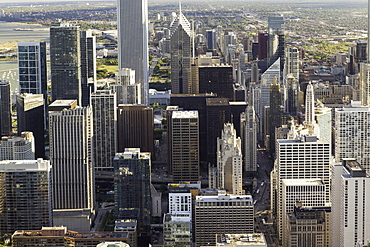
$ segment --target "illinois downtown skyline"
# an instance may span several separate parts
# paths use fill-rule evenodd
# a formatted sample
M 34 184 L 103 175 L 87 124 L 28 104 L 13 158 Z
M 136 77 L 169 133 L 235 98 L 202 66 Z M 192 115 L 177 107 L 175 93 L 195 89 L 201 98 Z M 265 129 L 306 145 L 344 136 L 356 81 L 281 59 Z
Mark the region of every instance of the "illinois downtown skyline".
M 162 2 L 150 3 L 146 0 L 119 0 L 99 2 L 0 3 L 0 246 L 30 247 L 35 246 L 135 247 L 154 246 L 160 247 L 247 246 L 272 247 L 370 247 L 370 26 L 370 1 L 310 3 L 287 2 Z

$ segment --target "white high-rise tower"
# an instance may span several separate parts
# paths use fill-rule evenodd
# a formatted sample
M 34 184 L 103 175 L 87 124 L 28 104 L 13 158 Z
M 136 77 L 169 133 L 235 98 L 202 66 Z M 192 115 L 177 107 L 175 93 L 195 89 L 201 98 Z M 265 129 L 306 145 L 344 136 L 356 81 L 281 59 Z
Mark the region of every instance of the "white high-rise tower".
M 314 91 L 313 87 L 311 83 L 309 83 L 306 90 L 305 113 L 305 121 L 306 125 L 313 126 L 314 122 L 315 124 L 314 106 Z
M 136 83 L 141 83 L 142 97 L 142 103 L 147 105 L 148 103 L 149 92 L 148 75 L 148 68 L 149 64 L 148 59 L 148 5 L 147 0 L 118 0 L 118 38 L 119 60 L 119 69 L 124 68 L 129 68 L 136 71 L 135 72 Z

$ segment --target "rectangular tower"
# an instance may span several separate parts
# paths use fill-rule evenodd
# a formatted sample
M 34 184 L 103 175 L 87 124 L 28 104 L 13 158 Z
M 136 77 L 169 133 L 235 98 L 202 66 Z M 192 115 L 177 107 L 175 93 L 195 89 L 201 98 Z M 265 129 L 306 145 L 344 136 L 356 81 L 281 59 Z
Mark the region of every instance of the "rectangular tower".
M 172 164 L 172 173 L 174 182 L 197 181 L 199 180 L 200 171 L 199 164 L 199 120 L 197 111 L 175 111 L 172 113 L 171 126 L 167 126 L 172 130 L 169 132 L 173 135 L 170 138 L 171 142 L 168 144 L 172 146 L 172 152 L 171 157 L 170 164 Z
M 81 105 L 84 106 L 90 105 L 90 99 L 91 93 L 95 91 L 96 77 L 96 38 L 92 34 L 91 30 L 86 31 L 80 31 L 80 56 L 81 62 L 80 60 L 81 66 L 81 86 L 82 100 Z
M 54 209 L 92 209 L 94 206 L 94 195 L 93 174 L 92 149 L 92 139 L 93 135 L 92 126 L 92 112 L 91 107 L 80 108 L 78 107 L 74 109 L 67 109 L 60 111 L 53 111 L 49 112 L 49 129 L 50 151 L 50 160 L 53 167 L 53 205 Z M 65 105 L 64 102 L 59 100 L 52 103 L 50 107 L 61 105 Z
M 113 184 L 113 159 L 116 153 L 117 135 L 117 122 L 116 99 L 116 94 L 111 92 L 111 90 L 98 90 L 91 95 L 91 102 L 93 117 L 93 157 L 95 168 L 95 179 L 109 179 Z
M 4 136 L 1 138 L 0 145 L 0 160 L 33 160 L 35 159 L 35 155 L 34 138 L 32 132 L 23 132 L 22 131 L 21 136 L 17 137 L 16 136 L 10 137 Z
M 8 135 L 12 133 L 11 109 L 10 86 L 10 83 L 6 81 L 2 80 L 0 80 L 0 110 L 1 108 L 0 115 L 0 135 Z
M 78 27 L 66 26 L 59 27 L 50 27 L 50 64 L 51 68 L 52 96 L 53 101 L 60 99 L 78 99 L 79 104 L 81 104 L 81 70 L 80 47 L 80 33 Z
M 52 206 L 51 177 L 50 173 L 51 169 L 50 162 L 42 159 L 32 160 L 0 161 L 0 221 L 0 235 L 11 234 L 18 229 L 37 230 L 44 226 L 52 226 Z
M 149 61 L 148 54 L 148 5 L 147 0 L 118 0 L 117 12 L 118 18 L 118 47 L 119 53 L 118 57 L 119 61 L 119 69 L 124 68 L 135 70 L 136 76 L 136 83 L 140 83 L 143 97 L 143 104 L 148 104 L 149 93 L 148 72 Z

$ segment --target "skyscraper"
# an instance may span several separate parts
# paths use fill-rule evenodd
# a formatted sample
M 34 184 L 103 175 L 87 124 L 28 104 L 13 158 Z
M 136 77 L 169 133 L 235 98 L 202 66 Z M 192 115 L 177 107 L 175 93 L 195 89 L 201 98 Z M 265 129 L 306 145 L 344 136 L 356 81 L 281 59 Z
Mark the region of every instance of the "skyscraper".
M 116 73 L 116 84 L 112 85 L 113 90 L 116 94 L 117 100 L 117 105 L 122 104 L 142 104 L 143 102 L 141 87 L 141 84 L 135 82 L 135 71 L 131 69 L 127 68 L 122 68 L 117 72 Z
M 243 162 L 242 158 L 241 141 L 240 137 L 236 137 L 236 131 L 234 128 L 233 124 L 225 123 L 223 131 L 222 129 L 221 137 L 217 139 L 217 166 L 218 174 L 217 181 L 218 181 L 217 185 L 218 189 L 226 190 L 229 193 L 236 195 L 241 195 L 245 193 L 242 189 L 242 162 Z
M 151 191 L 150 187 L 151 183 L 151 164 L 150 153 L 140 152 L 140 148 L 126 148 L 123 153 L 117 153 L 113 161 L 114 166 L 115 198 L 116 205 L 118 209 L 127 208 L 137 208 L 140 210 L 139 215 L 139 226 L 146 226 L 150 225 L 151 205 Z
M 11 234 L 18 229 L 24 229 L 35 230 L 39 229 L 43 226 L 52 226 L 52 206 L 51 177 L 50 173 L 51 169 L 50 162 L 42 159 L 36 160 L 25 160 L 9 161 L 11 160 L 0 161 L 0 235 Z
M 310 82 L 307 86 L 306 93 L 305 108 L 305 125 L 311 126 L 315 123 L 314 106 L 314 91 L 313 87 L 311 83 Z
M 285 60 L 284 69 L 285 75 L 290 75 L 299 80 L 299 52 L 298 48 L 294 47 L 287 47 L 285 50 Z
M 45 107 L 44 102 L 45 103 L 43 94 L 35 94 L 23 93 L 17 96 L 16 100 L 17 114 L 17 124 L 18 136 L 24 131 L 32 131 L 35 138 L 35 158 L 45 158 L 45 133 L 44 116 L 45 112 L 44 107 Z
M 284 45 L 285 47 L 284 32 L 285 29 L 284 24 L 285 24 L 284 17 L 268 17 L 268 21 L 269 43 L 269 63 L 270 65 L 274 63 L 279 57 L 280 59 L 280 64 L 284 66 Z M 283 69 L 283 66 L 281 66 L 280 69 Z
M 191 32 L 191 27 L 189 22 L 180 10 L 179 14 L 170 25 L 171 36 L 170 38 L 171 60 L 171 76 L 172 92 L 177 94 L 180 93 L 192 93 L 191 90 L 191 57 L 192 59 L 191 40 L 192 35 Z
M 47 72 L 46 49 L 46 42 L 18 42 L 18 66 L 19 92 L 22 93 L 43 94 L 45 99 L 47 94 Z
M 91 30 L 86 31 L 80 31 L 80 56 L 81 62 L 80 60 L 81 66 L 81 91 L 82 97 L 81 102 L 81 106 L 86 106 L 90 105 L 90 99 L 91 93 L 95 91 L 96 77 L 96 40 L 94 35 L 93 37 Z
M 367 106 L 370 107 L 370 62 L 366 62 L 368 63 L 361 63 L 360 66 L 360 97 L 361 103 L 363 106 Z
M 257 118 L 253 106 L 248 106 L 245 111 L 246 112 L 241 113 L 241 135 L 243 143 L 244 167 L 247 176 L 253 176 L 257 171 L 257 129 L 258 131 L 257 124 Z
M 213 30 L 207 30 L 206 32 L 207 48 L 209 50 L 213 50 L 217 49 L 217 47 L 216 32 L 213 28 Z
M 110 179 L 113 185 L 113 159 L 116 153 L 117 139 L 117 121 L 116 98 L 116 94 L 111 92 L 111 90 L 98 90 L 91 95 L 93 119 L 93 156 L 95 168 L 95 178 L 105 180 Z
M 369 158 L 370 148 L 370 144 L 368 140 L 367 134 L 370 130 L 370 107 L 363 107 L 359 105 L 355 105 L 353 101 L 351 107 L 346 107 L 335 109 L 335 156 L 336 161 L 339 162 L 345 158 L 353 158 L 357 160 L 367 172 L 370 172 L 370 162 Z
M 53 169 L 53 209 L 92 209 L 94 205 L 93 170 L 92 156 L 92 111 L 90 106 L 82 108 L 78 107 L 74 109 L 67 109 L 60 111 L 53 111 L 49 112 L 49 128 L 50 150 L 50 159 Z M 59 100 L 52 103 L 50 107 L 61 105 L 65 105 L 65 101 Z
M 12 130 L 11 113 L 11 108 L 10 87 L 10 83 L 6 81 L 2 80 L 0 80 L 0 110 L 1 108 L 0 115 L 0 135 L 7 135 L 11 134 Z
M 17 137 L 17 136 L 10 137 L 4 136 L 1 138 L 0 145 L 0 160 L 34 160 L 35 158 L 34 138 L 32 132 L 23 132 L 22 131 L 21 136 Z
M 119 53 L 118 57 L 119 61 L 119 69 L 124 68 L 135 70 L 136 77 L 135 75 L 136 83 L 141 83 L 141 94 L 144 99 L 142 103 L 147 105 L 149 97 L 148 68 L 149 64 L 148 57 L 148 5 L 147 0 L 118 0 L 118 5 L 117 9 L 118 17 L 118 47 Z
M 80 47 L 80 36 L 79 27 L 66 26 L 56 27 L 50 27 L 50 46 L 51 78 L 52 100 L 54 101 L 60 99 L 77 99 L 80 105 L 81 103 L 81 70 Z
M 171 142 L 170 143 L 172 152 L 171 155 L 170 164 L 172 164 L 172 173 L 174 182 L 198 181 L 200 176 L 199 157 L 199 119 L 197 111 L 172 111 L 171 125 L 167 128 L 171 128 L 170 132 L 172 136 L 170 138 Z

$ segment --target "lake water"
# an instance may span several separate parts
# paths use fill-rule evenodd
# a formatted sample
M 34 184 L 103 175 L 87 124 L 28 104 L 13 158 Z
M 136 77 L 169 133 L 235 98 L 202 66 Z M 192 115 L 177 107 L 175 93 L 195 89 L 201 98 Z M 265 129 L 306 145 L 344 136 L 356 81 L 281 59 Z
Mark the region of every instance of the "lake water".
M 22 23 L 14 22 L 0 22 L 0 43 L 4 43 L 10 41 L 26 42 L 37 41 L 44 41 L 49 42 L 49 31 L 39 25 L 31 25 Z M 16 60 L 8 61 L 0 61 L 0 79 L 9 81 L 11 84 L 11 89 L 13 93 L 18 87 L 18 65 Z M 34 29 L 34 31 L 15 31 L 16 28 L 27 29 Z

